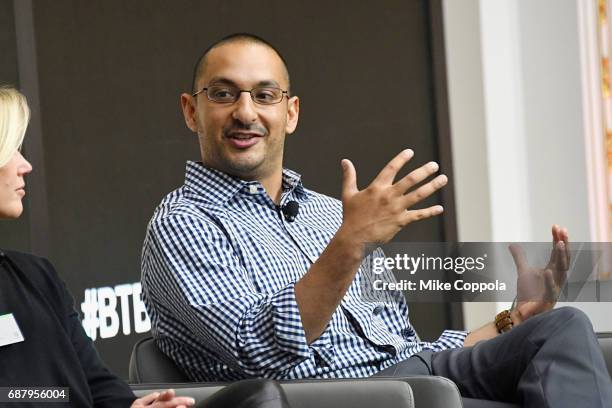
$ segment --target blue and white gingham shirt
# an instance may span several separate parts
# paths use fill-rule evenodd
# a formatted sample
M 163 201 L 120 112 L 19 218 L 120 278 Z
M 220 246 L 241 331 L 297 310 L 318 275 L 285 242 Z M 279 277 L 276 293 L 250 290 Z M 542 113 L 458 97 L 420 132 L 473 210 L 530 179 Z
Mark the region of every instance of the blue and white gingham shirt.
M 408 318 L 408 307 L 402 297 L 378 299 L 366 295 L 364 290 L 372 281 L 365 261 L 361 267 L 323 334 L 309 345 L 306 341 L 294 292 L 294 284 L 303 276 L 325 248 L 341 224 L 342 208 L 340 201 L 304 188 L 297 173 L 284 169 L 281 205 L 293 200 L 299 202 L 299 216 L 290 224 L 280 217 L 278 209 L 259 182 L 240 180 L 196 162 L 187 162 L 185 185 L 167 195 L 156 210 L 149 224 L 142 254 L 143 297 L 152 321 L 152 332 L 162 350 L 180 365 L 193 381 L 228 381 L 252 377 L 265 377 L 279 379 L 367 377 L 424 349 L 437 351 L 462 346 L 467 333 L 458 331 L 445 331 L 436 342 L 419 342 Z

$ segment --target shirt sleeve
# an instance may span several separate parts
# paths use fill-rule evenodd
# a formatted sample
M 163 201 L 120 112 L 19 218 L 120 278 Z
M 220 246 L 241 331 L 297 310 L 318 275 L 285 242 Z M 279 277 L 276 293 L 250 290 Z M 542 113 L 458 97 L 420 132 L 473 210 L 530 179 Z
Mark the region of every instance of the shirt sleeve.
M 428 349 L 434 351 L 440 351 L 444 350 L 449 349 L 459 348 L 464 346 L 465 339 L 467 336 L 468 332 L 455 330 L 445 330 L 437 340 L 433 342 L 425 342 L 421 343 L 424 349 Z
M 153 310 L 152 319 L 155 328 L 157 314 L 171 312 L 163 319 L 178 320 L 190 333 L 173 334 L 170 330 L 165 335 L 187 337 L 203 345 L 211 351 L 211 358 L 249 376 L 275 377 L 311 356 L 311 347 L 307 343 L 294 291 L 294 282 L 290 282 L 274 293 L 262 293 L 255 288 L 235 249 L 225 233 L 214 222 L 184 215 L 174 215 L 159 219 L 154 219 L 150 224 L 143 252 L 143 288 L 147 305 Z M 329 334 L 325 333 L 315 344 L 324 343 Z

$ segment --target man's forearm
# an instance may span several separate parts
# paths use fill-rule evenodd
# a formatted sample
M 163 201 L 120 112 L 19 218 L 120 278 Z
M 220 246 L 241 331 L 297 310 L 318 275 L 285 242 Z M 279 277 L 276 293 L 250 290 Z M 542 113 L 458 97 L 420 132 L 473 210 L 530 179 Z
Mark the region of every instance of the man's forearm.
M 466 347 L 473 346 L 478 342 L 483 340 L 487 340 L 495 337 L 499 334 L 496 326 L 494 322 L 490 322 L 485 325 L 474 331 L 469 333 L 465 340 L 464 345 Z M 522 320 L 517 310 L 512 310 L 511 315 L 514 326 L 518 325 Z
M 478 342 L 482 340 L 487 340 L 492 338 L 498 335 L 497 329 L 494 323 L 490 322 L 476 330 L 469 333 L 465 340 L 464 347 L 472 346 Z
M 309 270 L 295 285 L 295 294 L 308 344 L 312 342 L 322 334 L 338 305 L 350 286 L 363 259 L 364 245 L 355 242 L 348 233 L 341 228 L 334 237 L 318 259 Z

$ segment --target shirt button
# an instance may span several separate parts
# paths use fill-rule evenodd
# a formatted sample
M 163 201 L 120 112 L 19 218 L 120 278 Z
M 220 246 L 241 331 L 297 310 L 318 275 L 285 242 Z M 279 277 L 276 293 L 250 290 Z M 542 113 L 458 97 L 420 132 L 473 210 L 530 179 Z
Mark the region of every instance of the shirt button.
M 255 185 L 250 185 L 249 187 L 249 191 L 251 194 L 255 194 L 258 193 L 258 187 Z

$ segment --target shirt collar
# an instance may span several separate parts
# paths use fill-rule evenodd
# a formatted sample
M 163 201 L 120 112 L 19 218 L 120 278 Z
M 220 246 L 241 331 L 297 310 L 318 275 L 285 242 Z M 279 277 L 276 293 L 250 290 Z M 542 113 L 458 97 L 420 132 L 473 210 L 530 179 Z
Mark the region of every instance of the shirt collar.
M 187 161 L 186 168 L 185 185 L 189 190 L 193 194 L 194 198 L 215 204 L 224 204 L 241 191 L 249 186 L 260 186 L 259 181 L 247 181 L 206 166 L 201 162 Z M 301 181 L 301 175 L 294 171 L 284 168 L 283 173 L 282 188 L 284 193 L 293 191 L 297 199 L 305 201 L 309 198 L 309 194 L 305 189 Z

